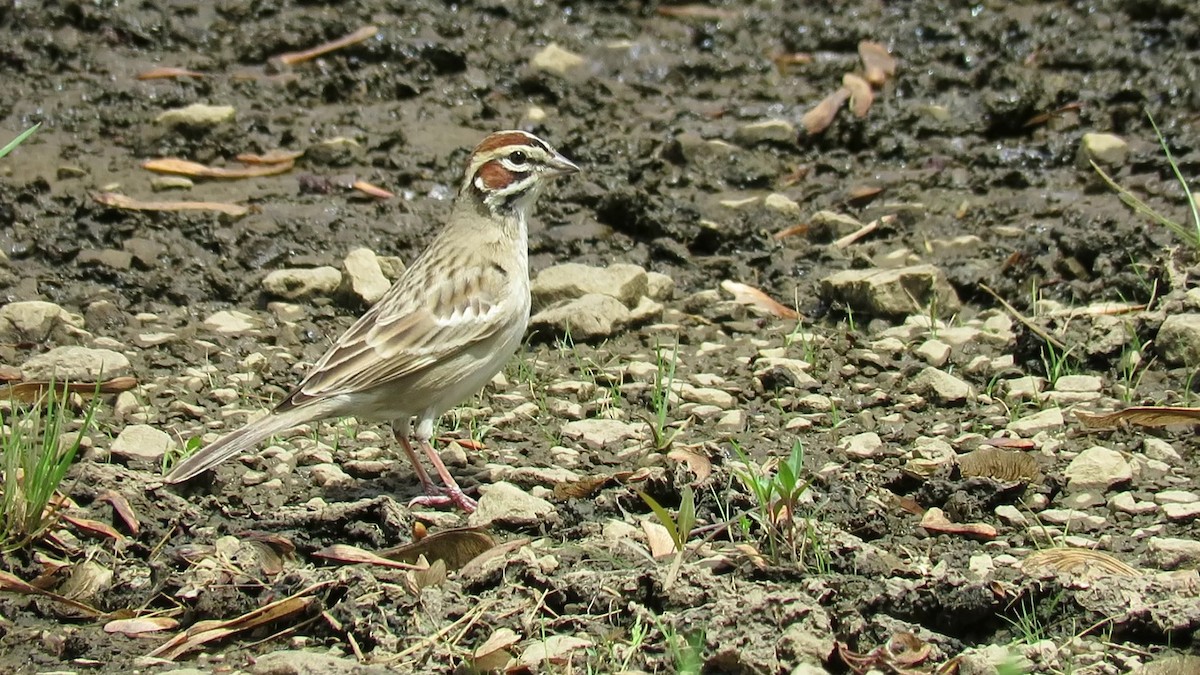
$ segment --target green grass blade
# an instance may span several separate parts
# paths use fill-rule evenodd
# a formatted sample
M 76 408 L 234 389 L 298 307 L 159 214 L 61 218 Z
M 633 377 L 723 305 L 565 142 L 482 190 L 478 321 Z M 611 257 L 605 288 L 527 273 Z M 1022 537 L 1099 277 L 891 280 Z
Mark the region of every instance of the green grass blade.
M 668 533 L 678 550 L 682 550 L 682 546 L 680 532 L 675 520 L 670 513 L 653 498 L 647 494 L 639 491 L 638 493 L 641 498 L 649 507 L 659 521 L 668 531 Z
M 1200 245 L 1200 214 L 1195 197 L 1187 182 L 1180 171 L 1177 163 L 1174 159 L 1165 138 L 1159 129 L 1151 114 L 1147 110 L 1147 115 L 1170 166 L 1177 180 L 1183 189 L 1191 212 L 1193 225 L 1197 229 L 1193 239 Z
M 10 142 L 1 148 L 0 149 L 0 158 L 4 157 L 28 138 L 40 128 L 41 124 L 40 122 L 23 132 Z

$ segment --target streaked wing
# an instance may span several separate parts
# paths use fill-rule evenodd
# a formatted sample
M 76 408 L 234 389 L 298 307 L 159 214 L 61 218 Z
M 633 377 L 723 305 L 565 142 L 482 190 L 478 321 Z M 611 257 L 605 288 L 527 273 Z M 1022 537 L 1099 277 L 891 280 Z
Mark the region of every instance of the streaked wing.
M 301 405 L 316 398 L 360 391 L 410 376 L 452 356 L 497 333 L 506 324 L 508 308 L 504 303 L 510 291 L 506 273 L 498 267 L 481 266 L 465 274 L 433 280 L 422 274 L 409 275 L 356 322 L 318 362 L 305 380 L 277 408 L 283 410 Z

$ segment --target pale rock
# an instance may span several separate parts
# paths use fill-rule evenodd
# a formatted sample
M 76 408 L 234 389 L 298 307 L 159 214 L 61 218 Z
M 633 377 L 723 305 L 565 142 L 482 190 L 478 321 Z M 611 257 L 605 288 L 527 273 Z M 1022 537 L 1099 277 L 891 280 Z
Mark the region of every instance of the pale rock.
M 1190 504 L 1200 501 L 1200 496 L 1193 492 L 1182 490 L 1166 490 L 1160 492 L 1155 495 L 1154 500 L 1159 504 Z
M 1063 498 L 1063 505 L 1070 509 L 1086 509 L 1106 503 L 1102 493 L 1091 491 L 1085 491 L 1069 494 Z
M 602 538 L 611 545 L 620 545 L 625 541 L 639 541 L 644 539 L 644 534 L 641 529 L 619 520 L 611 519 L 604 524 L 602 531 Z
M 314 484 L 324 487 L 347 484 L 353 482 L 353 478 L 348 474 L 339 466 L 333 463 L 321 463 L 313 465 L 309 469 L 309 474 Z
M 1154 343 L 1166 362 L 1172 365 L 1191 366 L 1200 365 L 1200 314 L 1171 314 L 1163 321 Z
M 397 256 L 377 256 L 377 260 L 384 275 L 390 282 L 394 282 L 402 276 L 406 269 L 406 266 L 403 259 Z
M 245 333 L 256 330 L 259 325 L 258 320 L 252 315 L 236 310 L 221 310 L 204 319 L 203 326 L 210 331 L 228 335 Z
M 995 570 L 995 563 L 992 557 L 984 552 L 970 556 L 968 564 L 968 571 L 975 577 L 979 579 L 985 579 Z
M 665 274 L 654 272 L 647 272 L 646 280 L 647 284 L 645 294 L 649 299 L 662 302 L 673 298 L 676 286 L 673 278 Z
M 338 167 L 345 167 L 364 159 L 366 151 L 362 144 L 353 138 L 342 136 L 337 136 L 314 142 L 305 149 L 304 160 L 307 165 L 311 165 Z
M 80 334 L 85 324 L 84 317 L 69 312 L 54 303 L 39 301 L 19 301 L 9 303 L 0 308 L 0 342 L 15 343 L 43 343 L 59 341 L 74 334 Z
M 951 315 L 960 310 L 962 304 L 940 268 L 927 264 L 894 269 L 845 270 L 828 276 L 820 281 L 820 296 L 827 302 L 842 302 L 858 312 L 871 316 L 897 317 L 936 311 L 940 314 Z
M 679 407 L 681 412 L 685 413 L 689 416 L 702 420 L 708 420 L 718 417 L 726 412 L 724 408 L 718 406 L 703 404 L 685 403 Z
M 386 666 L 362 664 L 350 657 L 341 657 L 330 654 L 307 650 L 282 650 L 255 657 L 248 671 L 251 675 L 387 675 L 393 671 Z M 180 675 L 180 670 L 170 670 L 171 675 Z M 210 669 L 206 667 L 202 672 L 209 673 Z
M 1024 527 L 1028 522 L 1026 516 L 1021 512 L 1019 508 L 1013 505 L 1006 504 L 995 507 L 994 512 L 999 519 L 1006 524 L 1013 527 Z
M 972 394 L 972 389 L 969 384 L 957 377 L 934 367 L 926 367 L 914 377 L 909 387 L 910 391 L 944 404 L 957 404 L 965 402 Z
M 734 141 L 744 145 L 750 145 L 767 142 L 776 143 L 794 143 L 797 138 L 797 130 L 791 122 L 783 119 L 770 119 L 742 125 L 734 133 Z
M 895 337 L 886 337 L 869 343 L 871 350 L 883 354 L 894 355 L 905 351 L 906 347 L 905 342 Z
M 1056 380 L 1054 384 L 1054 390 L 1060 392 L 1091 393 L 1100 392 L 1103 387 L 1103 382 L 1100 377 L 1091 375 L 1063 375 Z
M 341 285 L 342 275 L 338 269 L 328 266 L 311 268 L 291 268 L 272 271 L 262 280 L 262 287 L 267 293 L 289 300 L 297 300 L 315 297 L 327 297 L 333 295 Z
M 341 290 L 371 305 L 378 301 L 390 288 L 391 283 L 383 273 L 376 254 L 368 248 L 358 248 L 349 252 L 343 260 Z
M 740 433 L 746 428 L 747 416 L 745 412 L 740 410 L 731 410 L 723 414 L 716 424 L 716 430 L 723 433 Z
M 980 329 L 969 326 L 953 326 L 951 327 L 941 327 L 936 330 L 936 339 L 948 345 L 954 349 L 960 349 L 968 345 L 980 343 L 985 335 Z M 911 318 L 926 318 L 924 317 L 908 317 Z
M 679 395 L 683 400 L 704 405 L 710 405 L 725 409 L 731 409 L 736 403 L 736 398 L 727 392 L 718 389 L 703 387 L 695 387 L 686 383 L 677 383 L 675 387 Z
M 564 76 L 584 65 L 586 61 L 583 57 L 567 50 L 554 43 L 550 43 L 535 55 L 531 60 L 530 64 L 536 70 L 559 76 Z
M 1120 137 L 1110 133 L 1086 133 L 1082 136 L 1078 158 L 1080 168 L 1090 170 L 1089 160 L 1093 160 L 1097 163 L 1107 167 L 1116 168 L 1125 164 L 1129 151 L 1128 143 Z
M 184 107 L 167 110 L 163 112 L 156 118 L 156 122 L 168 126 L 181 126 L 193 128 L 201 128 L 214 127 L 232 120 L 236 114 L 235 107 L 226 105 L 218 106 L 197 103 Z
M 477 510 L 468 517 L 468 525 L 472 527 L 483 527 L 496 523 L 514 526 L 535 526 L 558 520 L 557 512 L 550 502 L 532 495 L 511 483 L 501 481 L 487 485 L 481 486 Z
M 1127 483 L 1132 479 L 1132 470 L 1129 463 L 1119 452 L 1100 446 L 1094 446 L 1081 452 L 1072 460 L 1064 471 L 1064 475 L 1068 480 L 1068 486 L 1071 491 L 1084 490 L 1089 488 L 1106 489 L 1118 484 Z
M 152 191 L 157 192 L 161 192 L 171 190 L 191 190 L 194 186 L 194 182 L 190 179 L 184 176 L 176 176 L 167 175 L 163 176 L 155 176 L 150 179 L 150 186 Z
M 778 193 L 771 193 L 764 198 L 764 206 L 770 210 L 789 215 L 799 215 L 802 209 L 798 203 L 785 195 Z
M 1200 565 L 1200 540 L 1159 537 L 1151 537 L 1147 543 L 1147 553 L 1151 562 L 1160 569 L 1171 570 L 1183 567 L 1193 568 Z
M 170 332 L 154 332 L 150 333 L 142 333 L 134 336 L 133 343 L 140 348 L 146 349 L 171 342 L 178 337 L 176 333 Z
M 663 317 L 664 307 L 662 304 L 647 297 L 641 297 L 635 306 L 629 310 L 628 320 L 630 325 L 641 325 L 654 322 L 659 320 Z
M 873 432 L 866 432 L 843 438 L 838 444 L 838 448 L 847 455 L 859 458 L 871 458 L 877 456 L 884 448 L 884 443 L 878 434 Z
M 539 330 L 555 334 L 569 334 L 573 340 L 584 341 L 609 337 L 631 323 L 631 311 L 620 301 L 608 295 L 596 294 L 589 294 L 545 309 L 532 316 L 529 327 L 535 332 Z
M 754 377 L 758 379 L 764 388 L 773 389 L 785 386 L 808 390 L 820 387 L 820 382 L 806 372 L 813 367 L 808 362 L 798 359 L 771 357 L 758 358 L 754 363 Z
M 948 361 L 951 351 L 951 346 L 942 341 L 937 339 L 932 339 L 925 342 L 915 350 L 916 355 L 931 366 L 938 368 L 942 366 Z
M 816 239 L 834 239 L 857 231 L 865 225 L 860 221 L 850 216 L 832 211 L 822 210 L 813 214 L 808 220 L 810 237 Z
M 1172 465 L 1179 466 L 1183 461 L 1181 455 L 1176 451 L 1170 443 L 1161 439 L 1147 436 L 1142 441 L 1142 450 L 1146 457 Z
M 267 304 L 267 310 L 281 322 L 295 322 L 301 320 L 306 314 L 304 307 L 298 304 L 279 301 L 272 301 Z
M 630 264 L 616 264 L 603 268 L 574 263 L 566 263 L 542 270 L 531 282 L 531 296 L 535 310 L 545 308 L 565 300 L 578 299 L 590 294 L 598 294 L 615 298 L 627 307 L 634 307 L 648 291 L 648 274 L 642 267 Z
M 785 424 L 785 430 L 792 431 L 805 431 L 810 429 L 814 426 L 814 422 L 811 419 L 801 416 L 790 418 Z
M 1158 506 L 1152 502 L 1146 501 L 1140 501 L 1136 499 L 1131 492 L 1126 491 L 1114 495 L 1108 502 L 1108 509 L 1115 511 L 1125 513 L 1132 515 L 1142 515 L 1152 513 L 1158 510 Z
M 799 411 L 807 413 L 826 413 L 833 410 L 834 404 L 833 400 L 828 396 L 817 393 L 811 393 L 796 399 L 796 407 Z
M 591 448 L 599 449 L 616 445 L 630 439 L 639 439 L 643 437 L 645 425 L 622 422 L 618 420 L 602 419 L 586 419 L 567 422 L 561 426 L 561 432 L 564 437 L 575 440 Z
M 96 349 L 77 346 L 62 346 L 31 357 L 19 367 L 26 380 L 54 380 L 58 382 L 91 382 L 108 379 L 127 374 L 131 364 L 124 355 L 109 349 Z
M 1168 520 L 1173 521 L 1190 521 L 1200 517 L 1200 503 L 1192 502 L 1194 503 L 1165 503 L 1161 507 Z
M 946 256 L 968 256 L 975 255 L 983 245 L 983 241 L 978 235 L 964 234 L 953 237 L 932 239 L 928 241 L 928 247 L 930 251 Z
M 141 424 L 136 424 L 125 427 L 112 442 L 110 449 L 112 455 L 129 459 L 150 462 L 158 462 L 168 452 L 176 449 L 177 443 L 170 435 L 154 427 Z
M 118 419 L 123 420 L 128 420 L 129 416 L 141 412 L 141 406 L 134 391 L 123 391 L 118 394 L 115 401 L 113 410 Z
M 1055 407 L 1045 409 L 1031 415 L 1012 421 L 1006 426 L 1006 430 L 1025 438 L 1033 436 L 1039 433 L 1058 430 L 1065 426 L 1065 421 L 1060 408 Z
M 1073 531 L 1082 529 L 1087 530 L 1099 528 L 1106 524 L 1108 520 L 1101 516 L 1091 515 L 1083 511 L 1068 509 L 1045 509 L 1038 514 L 1039 520 L 1056 525 L 1062 525 Z
M 1026 400 L 1036 400 L 1041 392 L 1044 388 L 1046 383 L 1046 379 L 1036 376 L 1025 376 L 1001 381 L 1001 390 L 1007 398 L 1011 399 Z

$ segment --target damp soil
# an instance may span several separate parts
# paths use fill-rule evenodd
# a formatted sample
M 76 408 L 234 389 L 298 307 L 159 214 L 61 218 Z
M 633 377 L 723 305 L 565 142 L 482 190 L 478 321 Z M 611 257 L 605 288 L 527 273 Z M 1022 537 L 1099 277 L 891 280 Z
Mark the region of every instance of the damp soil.
M 1195 650 L 1195 592 L 1146 590 L 1135 610 L 1089 586 L 1004 565 L 977 574 L 980 557 L 1021 556 L 1052 543 L 996 520 L 995 507 L 1036 496 L 1058 506 L 1068 456 L 1097 444 L 1136 454 L 1147 431 L 1061 432 L 1036 455 L 1045 477 L 1029 487 L 946 474 L 917 477 L 904 470 L 919 439 L 943 438 L 964 452 L 1026 411 L 977 397 L 952 406 L 908 394 L 907 383 L 925 366 L 910 349 L 886 355 L 871 347 L 893 324 L 822 299 L 821 278 L 898 257 L 938 265 L 964 303 L 957 315 L 929 318 L 947 325 L 1008 314 L 984 286 L 1030 317 L 1041 300 L 1077 308 L 1104 302 L 1150 303 L 1173 284 L 1170 271 L 1191 262 L 1169 232 L 1133 215 L 1078 157 L 1084 132 L 1117 133 L 1130 143 L 1113 176 L 1163 213 L 1185 220 L 1183 197 L 1145 116 L 1148 110 L 1169 139 L 1184 176 L 1200 176 L 1200 10 L 1194 2 L 983 3 L 726 3 L 674 12 L 639 2 L 222 2 L 12 2 L 0 7 L 1 127 L 4 139 L 37 121 L 43 127 L 0 168 L 0 303 L 45 299 L 84 317 L 88 334 L 0 346 L 0 358 L 12 366 L 60 344 L 103 342 L 129 355 L 137 380 L 138 419 L 184 441 L 232 427 L 282 395 L 363 308 L 341 297 L 302 300 L 300 317 L 277 319 L 260 282 L 271 269 L 334 265 L 359 246 L 408 261 L 431 238 L 448 209 L 466 151 L 488 131 L 521 126 L 542 135 L 585 170 L 542 195 L 530 235 L 531 265 L 635 263 L 676 281 L 662 324 L 629 329 L 597 345 L 532 340 L 490 389 L 442 422 L 446 437 L 482 441 L 451 469 L 470 490 L 503 478 L 553 500 L 554 517 L 488 530 L 497 543 L 529 538 L 532 545 L 417 592 L 405 570 L 332 562 L 314 554 L 339 543 L 376 551 L 411 542 L 417 517 L 404 506 L 419 488 L 382 428 L 348 422 L 305 429 L 281 441 L 302 467 L 259 484 L 244 474 L 276 467 L 279 448 L 221 466 L 212 478 L 180 488 L 162 487 L 157 466 L 108 457 L 104 451 L 128 421 L 103 404 L 89 450 L 64 484 L 82 516 L 115 524 L 122 541 L 91 533 L 3 554 L 8 573 L 56 587 L 48 559 L 76 568 L 90 560 L 114 575 L 85 601 L 109 615 L 92 619 L 43 597 L 0 592 L 0 671 L 157 669 L 146 656 L 176 633 L 204 620 L 229 619 L 307 588 L 308 605 L 282 621 L 199 646 L 179 657 L 203 667 L 236 668 L 271 650 L 307 648 L 361 657 L 401 672 L 456 672 L 498 628 L 516 631 L 515 654 L 552 635 L 581 637 L 588 644 L 537 672 L 687 671 L 689 643 L 705 672 L 786 673 L 805 662 L 848 673 L 846 653 L 865 654 L 906 634 L 929 650 L 919 669 L 996 644 L 1017 653 L 1043 638 L 1035 672 L 1125 672 L 1155 656 Z M 563 414 L 638 422 L 655 416 L 654 380 L 630 375 L 629 363 L 661 365 L 667 357 L 680 380 L 727 391 L 744 424 L 676 402 L 666 410 L 672 441 L 596 449 L 564 437 L 555 414 L 503 416 L 562 382 L 591 382 L 564 395 Z M 186 193 L 154 193 L 143 160 L 164 156 L 229 166 L 240 152 L 307 150 L 290 174 L 242 180 L 200 180 Z M 842 112 L 822 134 L 804 133 L 801 116 L 858 69 L 860 41 L 882 42 L 899 61 L 865 118 Z M 640 522 L 656 522 L 639 489 L 674 511 L 696 476 L 671 448 L 708 458 L 713 472 L 694 488 L 701 545 L 680 562 L 648 555 Z M 782 460 L 800 442 L 809 491 L 769 528 L 736 467 Z M 1137 567 L 1154 568 L 1140 526 L 1172 538 L 1195 538 L 1194 524 L 1120 515 L 1078 535 Z M 1049 376 L 1043 343 L 1015 321 L 1013 344 L 968 344 L 953 357 L 976 392 L 989 392 L 997 375 L 968 373 L 970 359 L 1012 357 L 1011 375 Z M 97 203 L 98 192 L 245 204 L 249 215 L 121 210 Z M 844 249 L 814 231 L 776 237 L 822 209 L 889 223 Z M 1191 374 L 1157 359 L 1144 368 L 1127 403 L 1186 403 Z M 801 311 L 801 324 L 734 309 L 711 293 L 725 279 L 751 284 Z M 608 483 L 583 498 L 554 499 L 551 468 L 586 476 L 643 469 L 638 481 Z M 235 119 L 209 129 L 157 124 L 162 111 L 198 102 L 235 107 Z M 813 365 L 814 387 L 752 372 L 762 350 L 778 348 Z M 957 522 L 991 522 L 1001 533 L 992 542 L 922 529 L 920 512 L 938 506 Z M 380 28 L 374 38 L 309 62 L 285 67 L 271 60 L 368 26 Z M 1121 349 L 1081 345 L 1076 371 L 1122 383 Z M 108 619 L 152 613 L 179 620 L 178 628 L 134 637 L 104 631 Z M 222 309 L 255 315 L 262 329 L 236 337 L 211 333 L 201 322 Z M 1169 486 L 1185 490 L 1196 476 L 1192 433 L 1154 431 L 1185 458 Z M 584 58 L 564 76 L 533 68 L 531 59 L 551 42 Z M 351 480 L 324 486 L 303 466 L 305 453 L 349 466 Z M 748 143 L 738 129 L 773 118 L 801 128 L 789 136 Z M 727 203 L 775 191 L 800 204 L 798 214 Z M 100 496 L 106 488 L 126 495 L 141 525 L 134 535 Z M 885 448 L 870 458 L 845 454 L 845 439 L 876 431 Z M 167 65 L 200 72 L 200 76 L 140 80 L 138 74 Z M 395 193 L 384 201 L 345 188 L 360 179 Z M 453 514 L 424 518 L 436 532 L 466 522 Z M 241 394 L 233 404 L 212 399 L 211 389 L 234 386 Z M 1135 316 L 1130 326 L 1145 341 L 1158 324 Z M 173 340 L 138 347 L 145 332 L 173 332 Z M 246 550 L 229 553 L 229 538 L 271 542 Z M 781 68 L 779 54 L 807 55 Z

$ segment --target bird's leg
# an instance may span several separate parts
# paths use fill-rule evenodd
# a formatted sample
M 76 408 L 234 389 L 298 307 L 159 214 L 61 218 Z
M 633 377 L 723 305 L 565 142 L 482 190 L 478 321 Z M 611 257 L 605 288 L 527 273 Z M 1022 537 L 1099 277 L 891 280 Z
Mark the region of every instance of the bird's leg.
M 465 494 L 447 469 L 431 443 L 432 433 L 432 420 L 428 421 L 422 420 L 414 436 L 436 471 L 444 486 L 438 487 L 423 481 L 427 493 L 410 501 L 410 506 L 415 505 L 431 507 L 456 506 L 468 514 L 474 512 L 477 506 L 477 502 Z M 416 463 L 415 451 L 409 457 Z
M 408 436 L 408 428 L 403 429 L 397 428 L 394 433 L 396 441 L 400 444 L 411 464 L 415 473 L 421 484 L 426 495 L 436 495 L 441 494 L 440 489 L 432 481 L 427 472 L 421 463 L 419 456 L 413 448 L 410 440 Z

